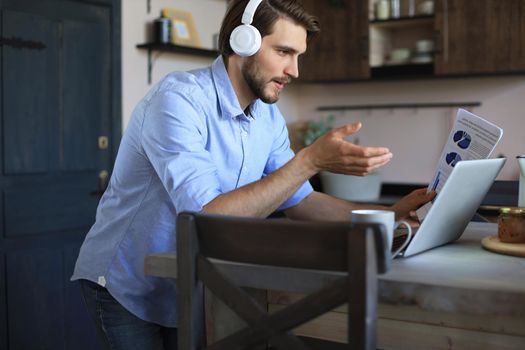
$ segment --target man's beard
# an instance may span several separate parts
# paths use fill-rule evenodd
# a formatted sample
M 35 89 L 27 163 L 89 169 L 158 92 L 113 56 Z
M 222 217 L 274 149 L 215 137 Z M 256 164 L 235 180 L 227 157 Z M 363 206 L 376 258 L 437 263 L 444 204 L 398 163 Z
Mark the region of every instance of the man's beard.
M 272 104 L 278 101 L 280 91 L 275 89 L 275 95 L 265 92 L 265 87 L 271 82 L 265 81 L 261 74 L 258 66 L 254 58 L 250 56 L 246 61 L 241 70 L 243 77 L 254 95 L 265 103 Z M 286 77 L 282 78 L 273 78 L 280 82 L 286 83 L 290 83 L 290 78 Z

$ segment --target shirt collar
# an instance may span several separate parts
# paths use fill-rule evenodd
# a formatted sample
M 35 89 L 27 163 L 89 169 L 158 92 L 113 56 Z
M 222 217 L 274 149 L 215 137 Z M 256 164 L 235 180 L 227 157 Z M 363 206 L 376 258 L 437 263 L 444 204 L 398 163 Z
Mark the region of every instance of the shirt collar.
M 216 93 L 218 97 L 218 101 L 221 111 L 222 116 L 225 118 L 234 118 L 245 115 L 241 107 L 228 75 L 222 56 L 219 56 L 214 62 L 211 67 Z M 258 99 L 250 104 L 250 113 L 253 118 L 256 118 L 260 109 L 259 105 L 263 102 Z M 246 116 L 250 119 L 250 115 Z

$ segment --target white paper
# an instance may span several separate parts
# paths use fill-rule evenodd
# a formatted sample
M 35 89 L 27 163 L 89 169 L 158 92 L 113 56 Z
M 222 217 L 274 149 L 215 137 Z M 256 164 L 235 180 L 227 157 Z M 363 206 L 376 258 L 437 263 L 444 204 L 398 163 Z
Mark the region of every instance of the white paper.
M 484 159 L 489 157 L 500 140 L 503 134 L 503 130 L 497 126 L 472 113 L 460 108 L 457 113 L 455 122 L 438 162 L 436 171 L 434 176 L 428 187 L 428 191 L 435 190 L 438 194 L 450 175 L 456 163 L 461 160 Z M 430 209 L 432 203 L 428 203 L 416 211 L 420 221 L 422 221 Z

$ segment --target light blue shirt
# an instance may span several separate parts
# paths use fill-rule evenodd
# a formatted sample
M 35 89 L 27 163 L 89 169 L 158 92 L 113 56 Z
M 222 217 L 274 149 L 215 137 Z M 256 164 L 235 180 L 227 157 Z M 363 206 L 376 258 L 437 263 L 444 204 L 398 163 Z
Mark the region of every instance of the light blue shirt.
M 226 71 L 223 60 L 219 57 L 211 67 L 187 72 L 176 72 L 169 75 L 152 88 L 136 107 L 121 142 L 110 183 L 97 208 L 96 220 L 81 248 L 72 279 L 87 279 L 105 286 L 122 305 L 141 319 L 170 327 L 178 326 L 175 297 L 176 288 L 174 280 L 144 276 L 144 259 L 147 254 L 176 251 L 176 214 L 185 211 L 198 212 L 217 196 L 258 180 L 280 168 L 294 156 L 290 147 L 285 120 L 276 105 L 268 105 L 257 99 L 250 107 L 250 114 L 246 116 L 241 108 Z M 313 191 L 307 182 L 279 208 L 284 209 L 295 205 Z

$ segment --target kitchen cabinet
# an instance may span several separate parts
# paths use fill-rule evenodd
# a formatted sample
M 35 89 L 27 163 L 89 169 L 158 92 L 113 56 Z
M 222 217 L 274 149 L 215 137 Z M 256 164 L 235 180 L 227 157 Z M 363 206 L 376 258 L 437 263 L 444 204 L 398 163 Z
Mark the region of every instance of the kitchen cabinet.
M 428 39 L 433 37 L 434 16 L 420 15 L 409 18 L 405 16 L 397 19 L 369 21 L 369 10 L 373 7 L 373 3 L 366 0 L 334 0 L 326 1 L 304 0 L 303 4 L 306 10 L 318 17 L 321 27 L 320 35 L 309 45 L 307 52 L 301 60 L 300 82 L 328 82 L 362 80 L 379 78 L 433 75 L 433 65 L 429 62 L 422 64 L 410 64 L 410 60 L 402 64 L 392 64 L 384 62 L 388 57 L 390 51 L 398 47 L 412 47 L 418 38 Z
M 328 81 L 343 81 L 353 79 L 363 79 L 368 78 L 370 73 L 368 59 L 368 1 L 342 0 L 332 1 L 303 0 L 303 5 L 308 12 L 317 16 L 321 24 L 321 32 L 308 46 L 307 53 L 301 56 L 299 80 L 305 82 Z
M 369 13 L 373 11 L 375 0 L 334 0 L 326 1 L 304 0 L 306 10 L 320 18 L 321 32 L 310 45 L 301 63 L 300 82 L 331 82 L 390 78 L 401 79 L 416 77 L 428 78 L 458 76 L 473 76 L 499 74 L 525 73 L 525 0 L 482 0 L 478 1 L 464 0 L 434 0 L 434 10 L 421 11 L 422 0 L 415 0 L 415 10 L 410 16 L 402 10 L 400 17 L 369 21 Z M 412 50 L 412 56 L 404 62 L 392 60 L 392 52 L 398 49 Z M 416 43 L 424 41 L 433 45 L 433 52 L 417 57 Z
M 438 0 L 435 4 L 436 13 L 435 18 L 437 49 L 435 56 L 435 75 L 465 75 L 521 72 L 525 71 L 525 0 L 480 0 L 476 1 L 466 0 Z

